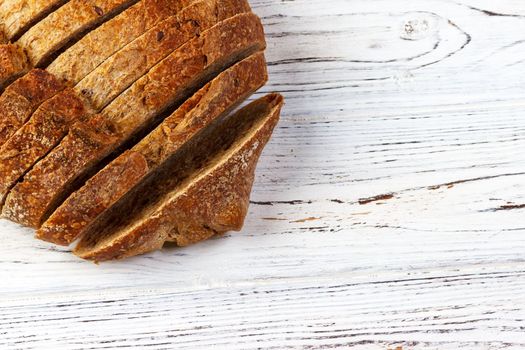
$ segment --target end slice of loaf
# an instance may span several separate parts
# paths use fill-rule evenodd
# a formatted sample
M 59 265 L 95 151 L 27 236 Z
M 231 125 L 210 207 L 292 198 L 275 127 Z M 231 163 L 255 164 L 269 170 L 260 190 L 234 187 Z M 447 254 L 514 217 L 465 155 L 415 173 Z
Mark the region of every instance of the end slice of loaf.
M 264 34 L 259 18 L 252 13 L 238 15 L 223 21 L 184 45 L 158 64 L 104 109 L 100 115 L 92 121 L 91 125 L 96 126 L 100 123 L 113 126 L 111 141 L 104 150 L 89 155 L 85 160 L 91 168 L 75 169 L 67 169 L 69 179 L 82 178 L 93 172 L 93 167 L 132 138 L 157 124 L 168 110 L 188 98 L 197 90 L 227 67 L 257 51 L 263 50 L 265 46 Z M 15 166 L 18 170 L 3 181 L 9 186 L 4 186 L 3 191 L 9 191 L 20 177 L 30 170 L 37 160 L 43 157 L 55 147 L 51 142 L 33 148 L 31 159 L 19 165 L 13 157 L 8 160 L 0 159 L 0 168 L 6 173 Z M 32 220 L 26 211 L 14 201 L 10 201 L 3 207 L 3 214 L 6 218 L 26 226 L 38 227 L 41 222 Z M 36 132 L 34 128 L 43 128 L 48 124 L 57 124 L 53 135 L 64 137 L 70 125 L 63 125 L 56 122 L 39 122 L 35 125 L 30 120 L 27 124 L 31 125 L 25 133 L 45 135 L 43 130 Z M 69 156 L 79 153 L 86 154 L 85 150 L 76 148 L 85 144 L 67 136 L 59 145 L 67 149 Z M 76 118 L 62 118 L 59 122 L 70 123 Z M 23 136 L 25 131 L 21 129 L 16 133 L 23 137 L 31 138 L 31 135 Z M 7 145 L 3 147 L 19 148 Z M 0 190 L 3 182 L 0 178 Z M 0 192 L 5 197 L 8 193 Z
M 19 37 L 33 25 L 68 1 L 69 0 L 3 0 L 0 6 L 1 19 L 2 19 L 5 34 L 9 40 L 15 40 Z
M 60 55 L 48 66 L 47 70 L 58 77 L 67 80 L 74 86 L 112 55 L 162 21 L 178 12 L 197 0 L 142 0 L 123 12 L 86 35 Z
M 76 120 L 86 116 L 89 112 L 86 108 L 84 103 L 71 89 L 67 89 L 42 104 L 33 115 L 30 120 L 19 129 L 0 149 L 0 203 L 4 203 L 6 197 L 10 190 L 24 174 L 64 137 L 64 132 L 71 120 Z M 16 221 L 11 208 L 6 207 L 2 214 L 5 218 L 10 218 Z
M 221 122 L 227 114 L 267 81 L 266 62 L 262 52 L 249 57 L 226 70 L 200 90 L 160 124 L 156 129 L 130 150 L 125 152 L 93 177 L 79 190 L 70 196 L 53 214 L 37 232 L 37 238 L 68 246 L 103 212 L 113 205 L 147 176 L 151 176 L 158 168 L 170 160 L 182 146 L 198 133 L 203 131 L 213 123 Z M 13 198 L 19 207 L 41 219 L 50 210 L 41 203 L 53 203 L 69 184 L 59 183 L 59 179 L 68 178 L 52 165 L 58 161 L 45 159 L 27 175 L 22 183 L 18 184 L 9 195 L 7 203 Z M 85 154 L 73 154 L 68 160 L 63 152 L 52 152 L 61 154 L 62 172 L 68 172 L 84 160 Z M 55 191 L 49 190 L 52 185 L 57 186 Z M 35 207 L 30 203 L 39 203 Z M 55 192 L 54 197 L 47 197 Z
M 29 63 L 25 54 L 20 46 L 13 44 L 0 44 L 0 92 L 11 83 L 25 73 L 30 69 Z
M 204 32 L 218 23 L 238 14 L 248 12 L 250 8 L 246 0 L 207 0 L 197 2 L 181 10 L 177 15 L 170 17 L 157 25 L 116 53 L 78 83 L 75 89 L 89 101 L 95 109 L 102 109 L 123 91 L 145 74 L 154 66 L 186 42 Z
M 37 108 L 44 102 L 65 88 L 64 83 L 45 71 L 38 69 L 33 69 L 27 74 L 17 80 L 8 87 L 0 97 L 0 147 L 26 122 Z
M 19 45 L 25 48 L 29 59 L 33 66 L 38 67 L 44 67 L 49 64 L 55 53 L 65 46 L 77 40 L 88 31 L 102 23 L 138 1 L 139 0 L 71 0 L 50 14 L 32 27 L 17 41 Z
M 112 212 L 107 214 L 103 220 L 85 235 L 74 251 L 81 258 L 97 261 L 125 258 L 161 248 L 166 241 L 172 241 L 182 246 L 190 244 L 230 230 L 239 230 L 242 226 L 247 210 L 257 161 L 273 130 L 278 121 L 283 100 L 280 95 L 269 95 L 249 105 L 218 126 L 214 132 L 195 142 L 172 168 L 164 168 L 165 174 L 136 192 Z M 200 159 L 196 151 L 203 151 L 208 155 L 205 160 Z

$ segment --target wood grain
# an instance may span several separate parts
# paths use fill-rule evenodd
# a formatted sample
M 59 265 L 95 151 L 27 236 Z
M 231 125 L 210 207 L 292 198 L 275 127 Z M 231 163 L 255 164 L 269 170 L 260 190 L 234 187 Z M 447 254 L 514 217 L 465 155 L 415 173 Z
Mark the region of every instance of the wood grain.
M 516 0 L 294 0 L 254 0 L 250 3 L 266 24 L 271 82 L 257 96 L 269 91 L 282 91 L 288 99 L 280 126 L 262 158 L 245 230 L 181 250 L 174 248 L 118 263 L 91 265 L 72 257 L 67 251 L 32 239 L 31 232 L 4 221 L 0 225 L 0 349 L 100 349 L 104 348 L 197 349 L 389 349 L 522 349 L 525 345 L 525 254 L 525 152 L 525 100 L 525 2 Z

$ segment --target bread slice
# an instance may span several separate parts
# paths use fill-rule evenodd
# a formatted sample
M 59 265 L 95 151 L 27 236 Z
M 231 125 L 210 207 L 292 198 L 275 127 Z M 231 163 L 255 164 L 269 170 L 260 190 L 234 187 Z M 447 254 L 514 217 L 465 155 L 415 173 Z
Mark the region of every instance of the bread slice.
M 249 204 L 249 199 L 257 161 L 273 130 L 278 121 L 283 100 L 280 95 L 272 94 L 254 102 L 243 109 L 205 135 L 196 138 L 181 151 L 178 157 L 120 202 L 90 229 L 77 246 L 74 253 L 83 258 L 98 261 L 124 258 L 162 248 L 166 241 L 172 241 L 181 246 L 191 244 L 229 230 L 239 230 L 242 226 Z M 203 160 L 201 154 L 206 154 Z
M 1 21 L 4 25 L 3 26 L 4 33 L 8 40 L 15 41 L 25 32 L 35 24 L 68 1 L 69 0 L 3 0 L 0 6 Z
M 84 126 L 100 128 L 100 124 L 109 126 L 107 130 L 110 135 L 106 137 L 104 133 L 97 136 L 98 140 L 106 138 L 105 147 L 87 155 L 85 161 L 90 168 L 68 169 L 68 178 L 84 178 L 95 171 L 94 167 L 122 145 L 155 126 L 165 117 L 165 113 L 182 102 L 226 68 L 238 61 L 266 47 L 261 22 L 256 15 L 250 13 L 235 16 L 220 23 L 178 49 L 152 69 L 104 109 L 101 114 Z M 4 160 L 0 157 L 0 175 L 0 195 L 7 195 L 6 191 L 10 190 L 16 182 L 15 177 L 23 175 L 30 170 L 36 160 L 44 156 L 56 146 L 52 143 L 47 143 L 41 147 L 35 147 L 30 161 L 18 162 L 14 159 Z M 40 223 L 29 220 L 25 211 L 16 203 L 11 202 L 3 207 L 2 215 L 11 220 L 30 227 L 37 227 Z M 68 156 L 79 153 L 86 154 L 85 150 L 77 148 L 90 143 L 76 140 L 71 133 L 60 143 L 60 147 L 66 149 Z M 60 122 L 69 123 L 76 118 L 62 118 L 53 123 L 56 127 L 55 135 L 63 137 L 68 127 L 57 126 Z M 9 147 L 17 149 L 16 143 L 6 143 L 2 149 Z M 5 179 L 1 177 L 3 173 L 11 175 Z M 24 136 L 24 131 L 20 129 L 17 133 Z M 35 133 L 30 125 L 28 133 Z M 17 171 L 10 171 L 11 167 L 16 167 Z M 31 119 L 27 124 L 32 125 Z
M 11 83 L 29 70 L 29 63 L 23 50 L 18 45 L 12 44 L 0 44 L 0 92 L 4 89 Z
M 197 0 L 142 0 L 123 12 L 86 35 L 60 55 L 48 66 L 47 70 L 58 77 L 69 81 L 72 85 L 76 84 L 112 55 L 156 25 L 160 22 L 173 15 Z
M 13 135 L 0 149 L 0 203 L 4 203 L 6 197 L 9 191 L 24 174 L 40 159 L 51 149 L 60 142 L 66 132 L 68 123 L 72 120 L 78 120 L 88 115 L 89 113 L 83 100 L 78 97 L 75 92 L 70 89 L 66 89 L 54 97 L 48 100 L 39 107 L 28 122 Z
M 123 91 L 146 73 L 155 65 L 187 41 L 212 27 L 218 23 L 237 14 L 249 12 L 250 8 L 246 0 L 208 0 L 197 2 L 183 9 L 176 15 L 165 20 L 112 56 L 75 86 L 77 92 L 82 93 L 95 109 L 102 109 Z
M 51 62 L 57 52 L 65 47 L 69 46 L 89 31 L 104 22 L 113 17 L 139 0 L 71 0 L 30 28 L 17 42 L 21 46 L 26 50 L 29 59 L 32 65 L 36 67 L 45 67 Z
M 156 129 L 130 150 L 125 152 L 87 182 L 83 187 L 68 198 L 53 214 L 37 232 L 37 238 L 63 245 L 70 245 L 97 216 L 110 207 L 147 176 L 151 174 L 170 159 L 186 142 L 211 124 L 220 123 L 230 111 L 267 82 L 266 62 L 262 51 L 238 63 L 222 73 L 200 90 L 160 124 Z M 59 184 L 53 192 L 50 188 L 62 177 L 52 165 L 58 161 L 51 162 L 43 161 L 25 177 L 24 182 L 18 184 L 8 197 L 7 204 L 12 200 L 25 211 L 36 216 L 35 220 L 43 218 L 48 208 L 42 203 L 53 203 L 69 184 Z M 84 155 L 61 158 L 65 161 L 64 172 L 83 161 Z M 68 165 L 70 161 L 76 165 Z M 108 190 L 99 191 L 103 188 Z
M 33 113 L 42 103 L 56 94 L 65 88 L 65 84 L 44 70 L 34 69 L 27 74 L 10 85 L 0 97 L 0 147 L 28 120 Z

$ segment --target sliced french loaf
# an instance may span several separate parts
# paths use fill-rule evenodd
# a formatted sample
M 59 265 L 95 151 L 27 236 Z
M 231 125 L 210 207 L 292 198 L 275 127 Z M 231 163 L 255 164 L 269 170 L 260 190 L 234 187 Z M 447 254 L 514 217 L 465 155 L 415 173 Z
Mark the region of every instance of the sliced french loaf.
M 48 65 L 58 50 L 75 42 L 87 32 L 121 12 L 139 0 L 71 0 L 30 28 L 17 42 L 21 46 L 26 50 L 29 60 L 34 67 L 44 67 Z
M 273 130 L 278 121 L 283 100 L 280 95 L 272 94 L 250 104 L 206 134 L 192 139 L 179 155 L 177 160 L 164 167 L 157 175 L 129 194 L 108 212 L 86 234 L 81 240 L 74 251 L 80 257 L 98 262 L 128 257 L 160 249 L 166 241 L 172 241 L 181 246 L 190 244 L 209 238 L 215 234 L 241 229 L 249 204 L 249 197 L 251 190 L 257 161 Z
M 103 63 L 91 73 L 78 83 L 75 89 L 89 101 L 95 109 L 100 110 L 154 66 L 190 39 L 199 35 L 215 25 L 235 15 L 249 12 L 250 8 L 246 0 L 207 0 L 197 2 L 181 10 L 177 15 L 170 17 L 157 25 L 146 33 L 132 42 Z
M 179 48 L 158 64 L 106 107 L 101 114 L 85 125 L 96 127 L 107 125 L 111 134 L 104 149 L 88 155 L 86 160 L 90 168 L 69 169 L 68 175 L 71 179 L 84 177 L 94 171 L 92 167 L 116 150 L 126 142 L 157 124 L 172 107 L 182 102 L 224 69 L 238 61 L 266 47 L 261 22 L 256 15 L 250 13 L 237 15 L 221 22 Z M 19 153 L 18 142 L 7 142 L 2 148 L 6 154 L 11 154 L 8 158 L 0 158 L 0 194 L 5 198 L 10 190 L 32 166 L 54 148 L 56 144 L 45 139 L 38 146 L 34 135 L 40 135 L 45 129 L 39 119 L 31 118 L 17 133 L 25 138 L 34 140 L 31 152 Z M 38 228 L 40 221 L 33 221 L 28 212 L 15 201 L 8 200 L 3 207 L 2 215 L 6 218 L 24 225 Z M 57 143 L 66 134 L 70 124 L 76 118 L 55 118 L 51 121 L 56 131 L 53 134 Z M 60 147 L 67 149 L 67 154 L 85 153 L 84 149 L 77 149 L 87 143 L 73 139 L 73 133 L 60 142 Z M 88 111 L 89 107 L 84 107 L 84 111 Z M 100 139 L 104 135 L 96 135 Z
M 113 205 L 146 177 L 154 173 L 157 169 L 170 160 L 185 143 L 212 124 L 220 123 L 232 109 L 237 106 L 267 81 L 266 62 L 262 52 L 249 57 L 224 71 L 189 99 L 153 131 L 135 146 L 121 155 L 93 177 L 80 189 L 69 197 L 53 214 L 36 233 L 38 238 L 62 245 L 70 245 L 103 212 Z M 16 203 L 39 218 L 43 218 L 48 209 L 41 203 L 54 203 L 69 184 L 59 184 L 60 191 L 51 191 L 61 178 L 65 178 L 53 165 L 57 160 L 42 162 L 26 176 L 24 180 L 10 193 L 8 201 L 16 196 Z M 61 170 L 67 172 L 85 159 L 85 154 L 75 154 L 68 158 L 62 153 L 59 158 L 66 164 Z
M 60 55 L 47 67 L 48 71 L 59 78 L 69 81 L 70 84 L 75 85 L 90 73 L 108 58 L 128 44 L 142 35 L 153 27 L 167 18 L 172 16 L 184 8 L 197 0 L 142 0 L 129 8 L 114 18 L 108 21 L 86 35 Z

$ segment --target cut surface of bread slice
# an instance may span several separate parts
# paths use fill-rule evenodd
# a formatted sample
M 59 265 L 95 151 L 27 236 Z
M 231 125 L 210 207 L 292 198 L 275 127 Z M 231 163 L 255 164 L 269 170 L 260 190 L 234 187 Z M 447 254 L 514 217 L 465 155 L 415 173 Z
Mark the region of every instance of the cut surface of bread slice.
M 48 71 L 62 79 L 68 80 L 74 86 L 108 58 L 160 22 L 178 12 L 197 0 L 142 0 L 86 35 L 60 55 L 47 67 Z
M 0 149 L 0 203 L 4 203 L 6 197 L 9 191 L 28 170 L 63 138 L 66 129 L 71 120 L 79 120 L 89 114 L 84 101 L 78 98 L 75 92 L 70 89 L 66 89 L 41 105 L 26 124 L 24 124 Z
M 264 34 L 258 17 L 250 13 L 237 15 L 220 23 L 184 45 L 158 64 L 104 109 L 100 115 L 88 124 L 96 127 L 100 124 L 107 125 L 111 130 L 110 140 L 102 150 L 89 154 L 85 161 L 90 164 L 90 168 L 69 169 L 68 176 L 72 178 L 82 178 L 93 172 L 92 166 L 97 164 L 128 141 L 155 126 L 173 106 L 179 104 L 227 67 L 257 51 L 263 50 L 265 46 Z M 4 205 L 2 213 L 6 218 L 24 225 L 37 228 L 40 222 L 30 222 L 25 211 L 21 210 L 20 206 L 10 201 L 9 205 Z M 85 150 L 76 148 L 86 144 L 75 139 L 69 134 L 59 145 L 67 150 L 67 154 L 86 153 Z M 46 144 L 50 148 L 38 147 L 33 152 L 33 159 L 36 152 L 43 158 L 56 144 Z M 9 161 L 0 159 L 0 163 L 9 163 L 9 166 L 0 165 L 0 170 L 5 166 L 5 173 L 14 165 Z M 22 172 L 17 171 L 15 175 L 24 175 L 35 163 L 26 161 L 29 166 Z M 13 186 L 12 179 L 14 175 L 9 178 L 9 186 L 3 186 L 9 191 Z M 56 128 L 63 136 L 67 132 L 67 128 Z M 62 118 L 60 122 L 69 123 L 75 118 Z M 226 42 L 223 37 L 229 37 Z M 30 120 L 27 124 L 33 124 Z
M 97 261 L 125 258 L 161 248 L 166 241 L 172 241 L 182 246 L 194 243 L 220 233 L 241 228 L 249 205 L 249 197 L 251 190 L 257 161 L 273 130 L 278 121 L 283 99 L 280 95 L 272 94 L 252 103 L 235 114 L 206 135 L 195 139 L 181 152 L 177 161 L 166 167 L 153 178 L 129 195 L 104 216 L 81 240 L 74 252 L 82 258 Z
M 70 245 L 97 216 L 114 204 L 125 194 L 172 157 L 182 145 L 211 124 L 221 122 L 230 111 L 267 82 L 266 62 L 263 53 L 257 53 L 231 67 L 222 73 L 200 90 L 160 124 L 156 129 L 130 150 L 125 152 L 93 177 L 79 190 L 70 196 L 53 214 L 37 232 L 38 238 L 63 245 Z M 47 158 L 28 174 L 22 183 L 18 184 L 9 195 L 7 203 L 12 200 L 26 212 L 32 213 L 41 219 L 48 210 L 42 203 L 53 203 L 56 192 L 61 193 L 68 184 L 58 186 L 60 191 L 50 191 L 51 184 L 57 185 L 57 180 L 65 177 L 58 173 L 53 164 L 56 160 L 46 162 Z M 66 172 L 73 166 L 68 166 L 66 162 L 81 163 L 84 158 L 84 154 L 74 155 L 68 159 L 62 154 L 66 163 L 62 170 Z M 31 203 L 39 203 L 35 208 Z
M 0 97 L 0 147 L 26 122 L 37 108 L 44 102 L 65 88 L 65 84 L 61 81 L 56 79 L 53 75 L 43 70 L 37 69 L 33 69 L 27 74 L 17 80 L 8 87 Z
M 246 0 L 208 0 L 197 2 L 181 10 L 177 15 L 170 17 L 159 24 L 112 56 L 75 86 L 77 92 L 82 93 L 95 109 L 102 109 L 123 91 L 146 73 L 159 62 L 189 40 L 212 27 L 218 23 L 237 14 L 248 12 L 250 8 Z
M 15 41 L 27 30 L 50 13 L 54 11 L 69 0 L 3 0 L 0 6 L 1 19 L 3 24 L 3 29 L 8 40 Z
M 11 83 L 29 70 L 30 65 L 24 52 L 18 45 L 12 44 L 0 44 L 0 92 Z
M 53 12 L 29 29 L 17 42 L 21 46 L 26 50 L 30 62 L 36 67 L 44 67 L 50 63 L 57 51 L 77 40 L 88 31 L 106 21 L 137 2 L 139 0 L 71 0 L 64 5 Z

